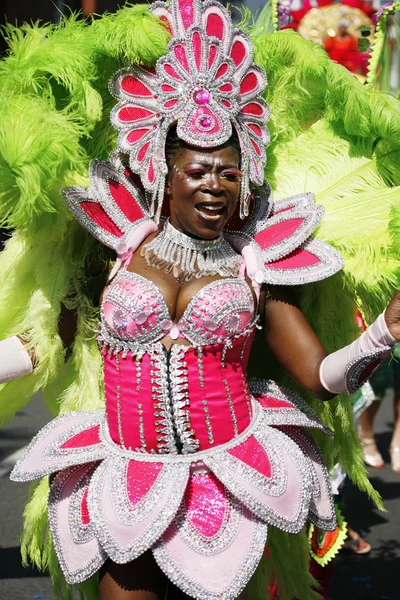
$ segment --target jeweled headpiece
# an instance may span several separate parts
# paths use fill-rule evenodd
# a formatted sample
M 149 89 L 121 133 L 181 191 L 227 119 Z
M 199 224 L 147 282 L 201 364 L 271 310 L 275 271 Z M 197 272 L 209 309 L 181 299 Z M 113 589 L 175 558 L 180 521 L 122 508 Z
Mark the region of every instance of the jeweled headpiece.
M 266 125 L 269 115 L 268 105 L 260 96 L 266 85 L 265 72 L 253 63 L 253 46 L 248 36 L 240 30 L 233 28 L 230 15 L 218 1 L 184 0 L 172 0 L 169 4 L 157 1 L 148 9 L 164 21 L 172 35 L 167 54 L 159 59 L 155 68 L 133 66 L 120 70 L 111 81 L 111 91 L 119 100 L 111 115 L 112 124 L 121 131 L 118 138 L 118 148 L 129 155 L 129 165 L 133 172 L 138 174 L 146 191 L 152 195 L 152 212 L 160 213 L 164 195 L 165 177 L 168 172 L 165 154 L 165 143 L 170 126 L 176 122 L 178 137 L 192 146 L 207 148 L 218 147 L 230 138 L 234 129 L 240 142 L 243 177 L 241 184 L 241 216 L 247 216 L 250 197 L 250 181 L 259 186 L 264 182 L 265 146 L 270 140 Z

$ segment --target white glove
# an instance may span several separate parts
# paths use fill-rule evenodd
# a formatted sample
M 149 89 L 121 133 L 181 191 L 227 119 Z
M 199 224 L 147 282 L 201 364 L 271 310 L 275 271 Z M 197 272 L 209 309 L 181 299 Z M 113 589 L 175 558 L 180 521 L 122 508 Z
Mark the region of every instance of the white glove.
M 396 341 L 389 331 L 383 312 L 366 330 L 357 340 L 345 347 L 327 356 L 320 365 L 320 380 L 325 389 L 334 394 L 339 394 L 346 391 L 351 395 L 361 386 L 391 352 L 392 347 Z
M 1 341 L 0 342 L 0 383 L 7 382 L 25 375 L 30 374 L 33 370 L 33 364 L 29 354 L 26 350 L 23 344 L 18 337 L 14 336 Z

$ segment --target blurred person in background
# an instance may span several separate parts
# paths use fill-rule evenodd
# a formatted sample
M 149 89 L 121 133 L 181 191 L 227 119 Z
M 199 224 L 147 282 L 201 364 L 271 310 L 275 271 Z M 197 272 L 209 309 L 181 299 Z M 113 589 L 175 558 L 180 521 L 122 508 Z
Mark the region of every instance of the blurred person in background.
M 393 471 L 400 474 L 400 361 L 400 344 L 396 344 L 394 352 L 394 356 L 386 359 L 377 372 L 373 374 L 369 380 L 374 396 L 374 400 L 365 410 L 360 416 L 358 430 L 360 441 L 363 448 L 365 462 L 368 466 L 376 468 L 382 468 L 385 464 L 381 454 L 378 449 L 374 434 L 374 420 L 384 398 L 392 397 L 394 402 L 394 425 L 390 449 L 391 466 Z

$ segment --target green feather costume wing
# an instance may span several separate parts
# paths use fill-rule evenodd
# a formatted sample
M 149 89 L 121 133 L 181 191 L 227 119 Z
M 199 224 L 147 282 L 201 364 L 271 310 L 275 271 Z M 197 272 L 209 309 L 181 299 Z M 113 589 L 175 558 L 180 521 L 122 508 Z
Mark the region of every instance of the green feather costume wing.
M 90 158 L 106 158 L 115 145 L 116 136 L 108 117 L 114 102 L 107 89 L 108 78 L 127 61 L 152 66 L 166 51 L 169 35 L 162 23 L 140 6 L 126 7 L 114 15 L 106 15 L 88 27 L 73 16 L 57 26 L 26 25 L 19 29 L 10 26 L 5 29 L 11 52 L 0 65 L 0 99 L 2 110 L 0 129 L 0 212 L 2 225 L 16 230 L 0 256 L 3 283 L 0 298 L 0 339 L 23 332 L 36 352 L 38 366 L 30 376 L 0 386 L 0 420 L 9 420 L 41 388 L 53 414 L 102 406 L 101 362 L 93 334 L 97 316 L 96 292 L 104 283 L 110 259 L 104 249 L 72 220 L 58 191 L 63 186 L 86 184 Z M 397 265 L 399 239 L 398 202 L 400 179 L 400 112 L 397 100 L 361 86 L 348 72 L 330 61 L 323 49 L 289 31 L 265 34 L 258 24 L 253 35 L 256 62 L 266 70 L 269 81 L 265 96 L 271 107 L 271 136 L 266 173 L 278 199 L 305 190 L 314 192 L 327 213 L 316 235 L 340 249 L 347 262 L 343 273 L 297 290 L 301 306 L 329 351 L 348 343 L 356 335 L 353 317 L 356 300 L 369 320 L 379 312 L 399 280 Z M 291 536 L 270 527 L 269 551 L 246 590 L 251 599 L 265 598 L 266 582 L 274 575 L 278 581 L 282 600 L 317 598 L 308 571 L 307 535 Z M 355 432 L 349 399 L 341 396 L 326 404 L 307 398 L 335 433 L 334 439 L 317 438 L 329 467 L 339 460 L 354 481 L 378 500 L 368 482 Z M 47 527 L 48 479 L 34 485 L 26 509 L 22 548 L 23 559 L 50 570 L 58 597 L 69 598 L 71 593 L 58 568 Z M 57 331 L 62 305 L 78 314 L 77 335 L 68 361 Z M 254 373 L 284 380 L 267 349 L 251 361 Z M 83 599 L 97 598 L 96 581 L 89 581 L 79 587 Z

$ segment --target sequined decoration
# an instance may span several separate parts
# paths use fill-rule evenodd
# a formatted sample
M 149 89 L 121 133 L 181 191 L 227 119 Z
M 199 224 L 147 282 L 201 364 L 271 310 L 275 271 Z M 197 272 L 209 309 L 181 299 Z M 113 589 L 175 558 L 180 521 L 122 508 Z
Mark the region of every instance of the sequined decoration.
M 204 395 L 202 402 L 207 432 L 209 444 L 214 444 L 214 439 L 212 426 L 210 418 L 208 405 L 206 397 Z M 199 380 L 200 388 L 203 390 L 205 386 L 204 381 L 203 353 L 202 347 L 197 347 L 198 369 Z
M 121 387 L 120 382 L 121 384 L 120 365 L 120 358 L 117 353 L 115 356 L 116 369 L 118 377 L 117 379 L 118 383 L 116 389 L 117 395 L 116 393 L 117 401 L 117 413 L 118 431 L 119 439 L 121 446 L 125 448 L 124 436 L 123 435 L 122 420 L 121 397 Z

